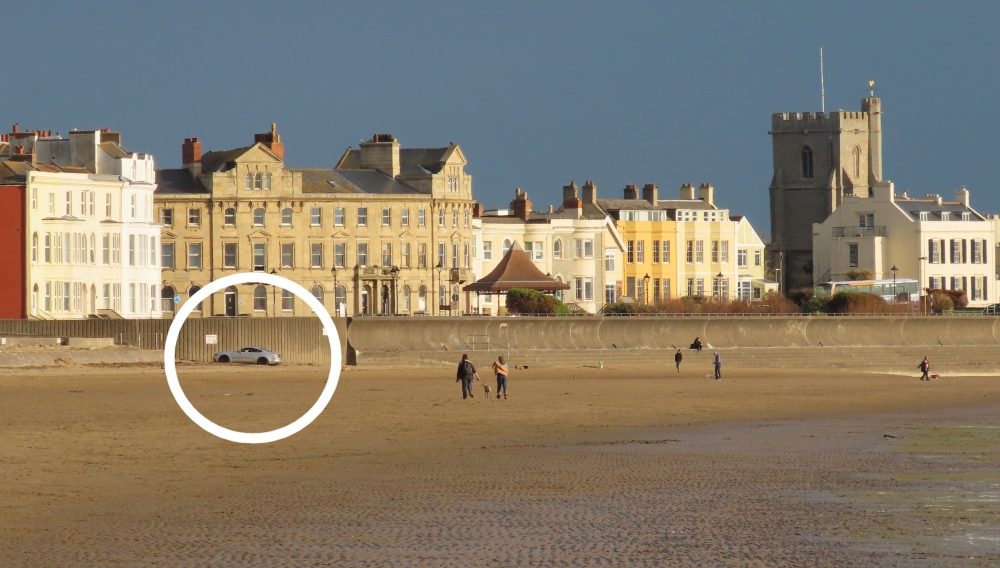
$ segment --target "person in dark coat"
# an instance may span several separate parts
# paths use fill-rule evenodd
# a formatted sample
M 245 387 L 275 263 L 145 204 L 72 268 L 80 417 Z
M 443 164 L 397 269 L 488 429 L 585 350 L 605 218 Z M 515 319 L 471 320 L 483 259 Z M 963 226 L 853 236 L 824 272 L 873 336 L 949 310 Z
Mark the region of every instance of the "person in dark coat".
M 923 375 L 922 374 L 921 380 L 927 380 L 927 381 L 931 380 L 929 376 L 929 361 L 926 356 L 923 361 L 917 367 L 922 371 Z
M 677 351 L 674 357 L 675 363 L 677 370 L 678 374 L 679 373 L 681 364 L 683 358 L 682 354 L 681 349 L 677 349 Z
M 691 346 L 691 350 L 692 349 L 696 350 L 699 354 L 701 352 L 703 347 L 702 342 L 701 342 L 699 337 L 696 337 L 694 341 Z
M 474 398 L 471 386 L 473 379 L 480 380 L 475 368 L 469 359 L 467 354 L 463 354 L 462 361 L 459 363 L 456 382 L 462 382 L 462 389 L 463 399 L 470 398 Z

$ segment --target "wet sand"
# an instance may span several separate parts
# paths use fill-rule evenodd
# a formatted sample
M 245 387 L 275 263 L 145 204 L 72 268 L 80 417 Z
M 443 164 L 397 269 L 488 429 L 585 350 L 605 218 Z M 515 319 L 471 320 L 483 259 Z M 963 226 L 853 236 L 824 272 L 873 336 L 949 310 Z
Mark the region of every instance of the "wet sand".
M 0 371 L 0 566 L 599 566 L 988 566 L 1000 561 L 1000 451 L 992 420 L 1000 406 L 1000 381 L 995 377 L 957 377 L 928 383 L 902 376 L 726 370 L 725 381 L 705 380 L 704 373 L 612 368 L 514 372 L 509 400 L 486 399 L 477 383 L 475 400 L 462 401 L 452 370 L 345 371 L 331 405 L 308 429 L 286 440 L 262 446 L 237 445 L 211 437 L 186 418 L 172 399 L 160 368 L 79 368 Z M 180 378 L 190 399 L 206 416 L 227 427 L 259 432 L 292 422 L 314 402 L 326 379 L 326 368 L 180 366 Z

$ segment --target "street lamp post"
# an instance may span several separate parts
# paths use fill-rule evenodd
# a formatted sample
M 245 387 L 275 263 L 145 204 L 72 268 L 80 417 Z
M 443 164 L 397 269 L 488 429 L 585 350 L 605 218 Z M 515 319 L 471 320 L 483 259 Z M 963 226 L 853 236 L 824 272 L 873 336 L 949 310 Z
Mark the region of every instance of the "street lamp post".
M 440 298 L 436 301 L 438 305 L 437 310 L 438 315 L 441 315 L 441 306 L 442 308 L 440 289 L 443 285 L 443 279 L 442 272 L 444 268 L 442 262 L 439 262 L 436 267 L 438 274 L 438 290 L 435 291 L 435 294 Z
M 648 299 L 649 295 L 649 289 L 650 275 L 647 273 L 643 278 L 644 286 L 643 293 L 643 303 L 648 305 L 649 303 Z
M 722 297 L 722 281 L 725 275 L 721 271 L 716 277 L 716 287 L 718 291 L 717 297 Z M 728 293 L 726 298 L 728 300 Z
M 897 301 L 898 295 L 897 297 L 896 282 L 896 277 L 898 269 L 895 265 L 890 269 L 893 275 L 893 303 L 895 304 Z
M 924 300 L 925 296 L 921 293 L 922 287 L 922 283 L 923 261 L 927 259 L 927 256 L 918 257 L 918 299 L 920 302 L 920 310 L 922 315 L 924 312 Z

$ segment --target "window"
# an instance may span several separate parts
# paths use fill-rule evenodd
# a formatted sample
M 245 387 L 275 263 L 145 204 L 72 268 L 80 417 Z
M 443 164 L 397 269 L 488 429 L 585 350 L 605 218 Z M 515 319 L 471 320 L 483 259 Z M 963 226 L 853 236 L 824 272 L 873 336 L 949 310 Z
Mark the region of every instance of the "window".
M 411 268 L 411 244 L 405 242 L 401 244 L 401 263 L 402 267 L 407 268 Z
M 197 269 L 202 269 L 202 243 L 188 243 L 188 268 Z
M 323 247 L 322 243 L 311 243 L 310 266 L 313 268 L 323 268 Z
M 175 252 L 175 247 L 174 243 L 163 243 L 161 246 L 161 263 L 162 267 L 171 269 L 175 268 L 174 260 Z M 107 249 L 105 246 L 104 253 L 104 258 L 107 259 Z M 105 235 L 105 245 L 107 241 Z
M 863 228 L 874 229 L 874 213 L 858 213 L 859 223 L 859 228 Z
M 291 208 L 283 208 L 281 211 L 281 226 L 292 226 L 293 211 Z
M 578 301 L 583 301 L 583 278 L 578 277 L 574 279 L 574 283 L 575 299 Z
M 135 314 L 136 310 L 136 291 L 134 282 L 128 285 L 129 299 L 129 311 Z M 68 302 L 69 298 L 67 293 L 67 311 L 68 309 Z
M 689 240 L 686 244 L 686 262 L 690 264 L 694 262 L 694 241 Z
M 525 241 L 525 252 L 530 260 L 544 260 L 544 251 L 543 242 L 539 241 L 531 242 Z
M 703 241 L 695 241 L 695 262 L 701 264 L 699 263 L 703 263 Z
M 238 247 L 237 243 L 223 243 L 223 268 L 237 268 L 237 251 Z
M 423 209 L 419 209 L 418 212 L 418 226 L 420 227 L 424 227 L 425 225 L 425 210 Z
M 445 210 L 443 209 L 439 209 L 438 222 L 438 226 L 441 227 L 445 227 Z
M 71 191 L 67 191 L 65 194 L 65 215 L 69 216 L 72 215 L 72 204 L 73 200 Z
M 392 266 L 392 258 L 391 243 L 383 242 L 381 245 L 381 256 L 382 266 L 387 267 Z
M 357 226 L 367 226 L 367 207 L 359 207 L 357 215 Z
M 505 239 L 502 243 L 502 257 L 505 257 L 510 249 L 512 245 L 512 243 L 510 239 Z
M 606 284 L 605 287 L 605 303 L 615 303 L 617 300 L 616 286 L 612 284 Z
M 629 264 L 633 264 L 635 260 L 635 241 L 628 240 L 627 243 L 627 253 L 626 262 Z
M 593 277 L 587 277 L 583 279 L 584 291 L 584 301 L 593 301 Z
M 670 279 L 662 279 L 662 287 L 661 296 L 663 300 L 668 300 L 671 298 L 670 291 L 671 293 L 670 287 L 670 283 L 671 285 Z
M 265 212 L 264 208 L 256 208 L 253 212 L 253 226 L 264 226 Z
M 322 304 L 324 301 L 324 290 L 322 286 L 318 285 L 314 285 L 310 290 L 310 292 L 313 296 L 316 299 Z
M 200 227 L 201 210 L 196 208 L 188 209 L 188 225 L 191 227 Z
M 704 279 L 699 277 L 696 281 L 696 295 L 700 296 L 704 296 Z
M 235 226 L 236 222 L 236 208 L 226 208 L 224 211 L 224 217 L 223 221 L 225 226 Z
M 606 249 L 605 254 L 605 272 L 615 272 L 615 249 Z
M 80 191 L 80 217 L 86 217 L 87 197 L 87 191 Z M 135 200 L 135 196 L 133 194 L 133 201 Z
M 719 262 L 719 241 L 712 241 L 711 246 L 711 255 L 712 263 L 714 264 Z
M 294 310 L 294 304 L 295 298 L 292 292 L 288 290 L 282 290 L 282 311 L 286 311 L 290 312 Z
M 984 241 L 979 239 L 972 239 L 971 242 L 971 254 L 972 260 L 970 261 L 974 264 L 983 264 L 982 253 Z
M 941 264 L 941 243 L 943 242 L 936 239 L 929 239 L 929 253 L 928 255 L 930 264 Z
M 357 259 L 359 267 L 368 267 L 368 243 L 357 243 Z
M 38 262 L 38 236 L 37 232 L 33 234 L 32 238 L 31 253 L 31 258 L 32 262 Z
M 737 254 L 737 261 L 738 267 L 747 267 L 747 249 L 738 249 Z
M 427 268 L 427 247 L 426 243 L 418 243 L 418 268 Z
M 405 227 L 410 225 L 409 224 L 409 210 L 408 208 L 404 208 L 401 212 L 401 225 Z
M 337 313 L 342 316 L 346 315 L 346 300 L 347 294 L 346 287 L 342 285 L 338 285 L 335 289 L 335 301 Z
M 112 194 L 108 193 L 105 200 L 105 214 L 106 218 L 111 218 L 112 216 L 113 197 Z M 50 203 L 51 199 L 52 194 L 50 194 Z
M 636 241 L 636 264 L 644 264 L 644 241 Z
M 310 226 L 321 226 L 322 222 L 322 214 L 321 216 L 322 209 L 319 207 L 312 207 L 310 210 Z M 342 208 L 338 208 L 341 214 L 341 225 L 342 227 L 343 218 L 342 216 L 343 212 Z
M 262 188 L 262 174 L 259 172 L 255 174 L 254 179 L 254 189 L 257 190 L 261 190 Z
M 49 192 L 48 197 L 48 214 L 51 216 L 55 214 L 54 211 L 55 210 L 54 193 Z M 108 216 L 110 217 L 110 213 Z
M 267 271 L 267 243 L 253 243 L 253 270 L 256 272 L 263 272 Z
M 201 290 L 201 286 L 192 286 L 189 290 L 189 298 L 193 297 Z M 194 308 L 194 311 L 202 311 L 203 305 L 204 304 L 200 303 Z
M 446 267 L 446 245 L 443 243 L 439 243 L 438 248 L 438 262 L 437 267 Z
M 808 179 L 813 178 L 814 171 L 813 166 L 813 153 L 811 147 L 806 146 L 801 149 L 801 159 L 802 177 Z
M 160 215 L 160 220 L 162 225 L 169 226 L 173 226 L 173 208 L 166 208 L 161 210 Z
M 334 220 L 335 226 L 344 226 L 345 220 L 345 208 L 341 207 L 334 207 Z M 318 219 L 313 225 L 319 225 Z M 318 211 L 320 208 L 315 208 L 314 210 Z
M 129 235 L 128 260 L 128 266 L 136 266 L 135 256 L 136 252 L 136 242 L 135 235 Z
M 452 243 L 452 268 L 459 268 L 459 247 L 458 243 Z
M 555 239 L 553 243 L 553 259 L 562 259 L 562 243 L 561 239 Z M 484 243 L 484 256 L 486 249 L 486 243 Z M 487 259 L 485 255 L 483 259 Z
M 121 265 L 121 234 L 116 233 L 112 234 L 111 249 L 111 263 L 115 265 Z
M 858 243 L 849 243 L 849 267 L 859 267 L 859 262 Z
M 662 241 L 662 254 L 661 259 L 662 263 L 670 263 L 671 250 L 670 247 L 670 241 Z
M 281 243 L 281 268 L 294 268 L 294 243 Z
M 335 251 L 334 266 L 338 268 L 346 267 L 346 243 L 342 242 L 339 242 L 334 244 Z
M 759 250 L 755 250 L 755 256 L 754 254 L 755 260 L 755 266 L 761 266 L 762 260 L 762 252 Z
M 466 210 L 464 213 L 464 227 L 469 229 L 470 225 L 470 211 Z
M 660 262 L 660 242 L 655 239 L 652 243 L 652 263 L 656 264 Z
M 453 223 L 453 227 L 457 229 L 458 225 L 459 213 L 457 209 L 453 209 L 452 213 Z
M 91 217 L 95 216 L 95 210 L 96 192 L 91 191 L 89 194 L 89 214 Z
M 721 241 L 721 261 L 724 265 L 729 263 L 729 241 Z
M 390 226 L 391 218 L 391 208 L 382 208 L 382 226 Z
M 110 236 L 108 233 L 104 233 L 102 237 L 102 264 L 107 265 L 111 264 L 110 251 Z M 46 234 L 45 242 L 46 248 L 46 262 L 48 262 L 48 234 Z
M 411 303 L 410 299 L 411 293 L 411 289 L 409 285 L 403 285 L 401 293 L 401 298 L 400 307 L 401 311 L 410 311 L 411 307 Z
M 263 175 L 263 189 L 266 190 L 270 190 L 271 188 L 271 174 L 267 172 L 266 171 Z
M 660 279 L 655 277 L 652 281 L 652 294 L 653 302 L 656 303 L 660 301 Z
M 253 296 L 254 310 L 257 311 L 266 311 L 267 298 L 267 294 L 265 286 L 259 285 L 254 288 Z
M 471 267 L 471 263 L 470 244 L 466 243 L 462 246 L 464 247 L 463 252 L 463 268 L 467 269 Z
M 492 254 L 492 241 L 485 241 L 482 243 L 483 251 L 483 260 L 488 260 L 493 261 Z M 560 243 L 562 241 L 556 241 Z
M 33 210 L 37 210 L 37 203 L 38 191 L 37 187 L 32 189 L 31 202 L 31 209 Z
M 245 177 L 245 190 L 249 191 L 253 189 L 253 176 L 251 173 L 247 173 Z
M 130 219 L 136 219 L 136 214 L 137 206 L 136 208 L 137 197 L 134 193 L 130 197 Z

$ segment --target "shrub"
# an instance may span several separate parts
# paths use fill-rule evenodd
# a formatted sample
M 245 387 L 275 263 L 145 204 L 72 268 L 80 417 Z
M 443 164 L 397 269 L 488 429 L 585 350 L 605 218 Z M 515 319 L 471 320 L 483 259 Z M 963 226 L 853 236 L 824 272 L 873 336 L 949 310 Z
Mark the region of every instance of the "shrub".
M 968 303 L 968 296 L 964 290 L 925 289 L 926 299 L 932 312 L 939 313 L 956 309 L 963 309 L 967 307 Z
M 606 304 L 603 311 L 608 314 L 670 314 L 725 313 L 729 314 L 748 313 L 791 313 L 798 312 L 798 307 L 791 301 L 776 292 L 770 292 L 761 301 L 749 301 L 741 299 L 731 300 L 698 296 L 690 296 L 674 299 L 660 301 L 653 304 L 641 304 L 627 303 Z
M 814 288 L 808 287 L 806 288 L 799 288 L 791 290 L 787 295 L 788 298 L 799 306 L 803 306 L 807 302 L 813 299 L 814 295 Z
M 825 313 L 829 311 L 829 306 L 830 298 L 818 298 L 814 297 L 801 304 L 800 308 L 802 313 L 810 314 Z
M 535 290 L 512 288 L 506 293 L 506 307 L 509 313 L 522 314 L 570 314 L 569 308 L 555 297 Z
M 858 280 L 869 280 L 873 278 L 873 271 L 866 269 L 859 270 L 853 268 L 848 270 L 845 274 L 846 278 L 853 281 Z
M 854 314 L 863 313 L 893 313 L 909 311 L 908 305 L 892 305 L 886 302 L 881 296 L 869 293 L 862 293 L 850 291 L 836 292 L 827 305 L 828 313 Z

